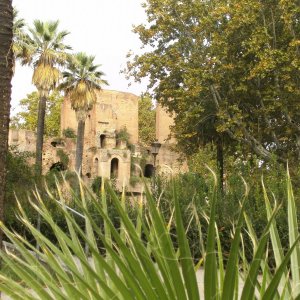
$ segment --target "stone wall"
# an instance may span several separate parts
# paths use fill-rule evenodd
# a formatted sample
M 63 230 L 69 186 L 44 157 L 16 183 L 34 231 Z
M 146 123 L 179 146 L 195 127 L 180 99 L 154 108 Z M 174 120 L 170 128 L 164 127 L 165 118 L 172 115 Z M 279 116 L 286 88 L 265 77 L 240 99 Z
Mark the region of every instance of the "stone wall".
M 24 151 L 31 152 L 35 152 L 36 142 L 36 135 L 34 132 L 27 130 L 22 130 L 10 129 L 9 132 L 9 137 L 8 142 L 10 146 L 12 146 L 17 147 L 19 151 L 23 152 Z
M 172 137 L 171 132 L 171 126 L 174 125 L 174 119 L 172 115 L 165 110 L 162 106 L 158 104 L 156 108 L 156 138 L 159 142 L 163 144 L 167 142 L 173 144 L 171 143 L 176 143 L 176 139 Z
M 44 175 L 57 163 L 62 162 L 59 154 L 62 150 L 68 157 L 69 161 L 69 168 L 74 168 L 75 164 L 75 140 L 68 138 L 60 139 L 62 138 L 56 138 L 46 137 L 44 140 L 43 150 L 42 157 L 42 170 Z M 31 131 L 25 130 L 16 130 L 10 129 L 9 134 L 9 144 L 11 147 L 15 147 L 21 152 L 32 152 L 34 157 L 36 143 L 36 133 Z M 28 162 L 34 164 L 35 160 L 33 156 Z
M 130 142 L 135 145 L 138 141 L 138 103 L 139 97 L 130 93 L 106 90 L 103 90 L 97 94 L 97 101 L 93 108 L 89 113 L 86 121 L 85 134 L 86 143 L 91 147 L 97 146 L 101 134 L 116 132 L 125 127 L 126 127 L 130 135 Z M 72 110 L 70 101 L 67 97 L 62 105 L 61 124 L 61 129 L 62 131 L 67 128 L 72 128 L 76 133 L 77 125 L 76 116 L 74 110 Z
M 98 176 L 114 179 L 117 187 L 120 191 L 123 185 L 129 185 L 131 168 L 131 155 L 137 157 L 141 157 L 140 148 L 138 144 L 138 104 L 139 98 L 133 94 L 106 90 L 104 90 L 98 93 L 97 102 L 89 113 L 86 120 L 83 158 L 82 169 L 83 179 L 90 180 Z M 162 146 L 157 157 L 157 171 L 163 173 L 170 173 L 170 167 L 174 173 L 187 171 L 186 163 L 182 162 L 178 154 L 173 150 L 176 140 L 170 136 L 170 128 L 173 124 L 173 117 L 169 114 L 159 105 L 156 110 L 156 137 Z M 62 164 L 61 153 L 69 160 L 68 164 L 63 168 L 73 171 L 75 167 L 76 138 L 53 137 L 55 138 L 45 138 L 43 152 L 43 173 L 45 174 L 58 164 Z M 9 137 L 9 144 L 15 146 L 21 151 L 35 152 L 36 133 L 26 130 L 10 130 Z M 64 129 L 71 128 L 76 134 L 77 128 L 77 122 L 75 112 L 71 109 L 70 99 L 66 98 L 62 105 L 61 116 L 61 133 Z M 127 147 L 126 142 L 117 140 L 117 132 L 126 126 L 130 136 L 130 141 L 135 147 L 135 152 L 131 152 Z M 153 167 L 153 157 L 148 149 L 147 164 Z M 132 187 L 132 191 L 135 192 L 140 188 Z M 34 157 L 30 162 L 34 164 Z
M 166 174 L 173 172 L 176 173 L 188 172 L 187 162 L 175 151 L 176 139 L 172 136 L 171 132 L 171 128 L 174 124 L 174 117 L 164 109 L 161 105 L 157 105 L 156 110 L 156 138 L 162 145 L 158 154 L 157 158 L 158 172 Z

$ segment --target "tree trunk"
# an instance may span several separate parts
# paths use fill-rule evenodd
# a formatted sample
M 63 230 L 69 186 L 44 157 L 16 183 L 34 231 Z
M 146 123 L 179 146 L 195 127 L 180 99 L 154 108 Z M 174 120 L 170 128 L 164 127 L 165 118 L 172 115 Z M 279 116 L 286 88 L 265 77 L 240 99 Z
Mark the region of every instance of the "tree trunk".
M 77 172 L 81 174 L 81 170 L 83 154 L 84 142 L 85 121 L 86 120 L 79 120 L 78 123 L 77 134 L 76 153 L 76 157 L 75 168 L 76 172 Z
M 217 167 L 219 172 L 220 190 L 223 195 L 224 192 L 224 155 L 222 138 L 220 136 L 217 141 Z
M 40 98 L 38 108 L 37 132 L 36 147 L 36 175 L 39 177 L 42 173 L 42 162 L 43 146 L 44 132 L 45 122 L 46 104 L 47 98 L 44 92 L 39 92 L 40 94 Z
M 11 94 L 11 84 L 13 65 L 12 40 L 13 36 L 13 17 L 12 0 L 1 0 L 0 3 L 0 221 L 4 222 L 4 199 L 5 193 L 6 171 L 6 165 L 8 146 L 9 118 Z M 0 249 L 2 246 L 3 232 L 0 230 Z

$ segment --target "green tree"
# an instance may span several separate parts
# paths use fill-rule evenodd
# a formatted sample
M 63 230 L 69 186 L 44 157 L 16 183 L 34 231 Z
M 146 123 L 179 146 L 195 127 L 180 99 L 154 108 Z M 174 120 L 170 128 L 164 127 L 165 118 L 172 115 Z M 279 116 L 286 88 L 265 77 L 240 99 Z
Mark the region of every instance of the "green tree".
M 33 190 L 35 186 L 35 181 L 33 169 L 28 163 L 28 159 L 33 155 L 28 152 L 20 152 L 15 148 L 10 148 L 8 152 L 7 159 L 7 181 L 5 193 L 5 212 L 6 224 L 10 224 L 14 220 L 16 219 L 15 210 L 17 206 L 16 203 L 16 195 L 18 198 L 18 200 L 22 200 L 27 199 L 28 195 L 26 194 Z
M 6 167 L 8 147 L 9 118 L 11 94 L 11 81 L 13 73 L 13 54 L 11 46 L 13 39 L 13 15 L 12 0 L 0 1 L 0 221 L 3 222 L 4 214 L 4 198 L 5 194 L 6 172 Z M 0 249 L 2 246 L 3 233 L 0 229 Z
M 33 92 L 28 94 L 26 98 L 20 100 L 20 105 L 21 111 L 14 116 L 11 120 L 11 128 L 24 129 L 35 131 L 37 127 L 37 114 L 38 110 L 39 96 L 38 92 Z M 49 100 L 46 104 L 45 121 L 45 127 L 44 132 L 46 136 L 58 136 L 60 132 L 60 126 L 61 106 L 63 99 L 56 90 L 49 95 Z
M 153 93 L 156 99 L 176 115 L 174 132 L 178 140 L 185 144 L 187 152 L 198 148 L 205 140 L 205 136 L 212 136 L 215 144 L 220 134 L 223 142 L 229 141 L 231 147 L 241 146 L 246 153 L 252 152 L 267 161 L 276 156 L 278 160 L 285 162 L 287 158 L 297 160 L 300 156 L 300 125 L 299 105 L 300 85 L 300 66 L 299 51 L 300 29 L 299 22 L 300 8 L 297 0 L 283 1 L 276 0 L 268 1 L 253 0 L 215 1 L 204 1 L 146 0 L 144 7 L 148 17 L 148 25 L 139 25 L 134 28 L 147 52 L 132 57 L 128 64 L 128 74 L 138 80 L 144 77 L 149 77 L 149 88 L 153 88 Z
M 143 95 L 142 95 L 139 101 L 138 114 L 139 136 L 139 142 L 140 142 L 145 145 L 149 145 L 154 141 L 156 136 L 155 129 L 155 110 L 153 106 L 152 101 L 150 96 L 146 94 L 145 94 Z
M 28 46 L 29 44 L 29 38 L 28 34 L 25 29 L 26 25 L 25 21 L 23 18 L 19 18 L 19 13 L 18 11 L 14 6 L 13 11 L 13 45 L 12 47 L 14 56 L 13 59 L 13 68 L 15 68 L 15 61 L 18 59 L 22 60 L 26 60 L 28 58 L 29 50 Z
M 101 66 L 94 63 L 95 56 L 89 56 L 81 51 L 69 59 L 67 67 L 67 71 L 63 72 L 64 81 L 60 86 L 61 89 L 65 90 L 66 94 L 70 99 L 72 108 L 75 110 L 78 124 L 77 134 L 75 170 L 79 172 L 81 168 L 82 162 L 84 138 L 85 122 L 88 112 L 91 110 L 97 99 L 97 92 L 101 90 L 103 85 L 108 83 L 103 79 L 104 73 L 97 69 Z
M 35 19 L 33 28 L 29 28 L 30 36 L 28 43 L 28 55 L 22 59 L 23 64 L 28 64 L 33 65 L 34 69 L 32 80 L 38 91 L 40 98 L 38 108 L 37 134 L 36 149 L 36 162 L 37 174 L 41 174 L 42 160 L 43 137 L 44 133 L 44 122 L 46 110 L 46 104 L 51 90 L 53 90 L 58 83 L 61 76 L 61 73 L 58 67 L 64 65 L 66 62 L 68 55 L 66 51 L 72 48 L 64 44 L 64 39 L 69 33 L 66 31 L 58 31 L 59 22 L 55 21 L 43 22 Z

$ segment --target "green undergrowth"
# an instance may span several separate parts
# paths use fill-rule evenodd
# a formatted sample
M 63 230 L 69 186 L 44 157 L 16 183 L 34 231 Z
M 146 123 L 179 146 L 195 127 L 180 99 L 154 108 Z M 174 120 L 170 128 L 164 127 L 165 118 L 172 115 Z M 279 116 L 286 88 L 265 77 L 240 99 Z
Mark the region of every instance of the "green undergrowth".
M 199 286 L 203 288 L 205 299 L 298 299 L 300 292 L 300 253 L 296 203 L 289 174 L 287 174 L 284 182 L 286 197 L 279 202 L 275 198 L 264 182 L 261 182 L 261 200 L 264 205 L 259 208 L 265 212 L 265 221 L 259 233 L 255 228 L 255 224 L 250 216 L 251 189 L 241 178 L 243 193 L 239 199 L 235 214 L 231 219 L 230 244 L 222 245 L 219 211 L 220 199 L 216 177 L 212 171 L 209 181 L 205 180 L 199 184 L 207 183 L 205 192 L 197 201 L 202 199 L 202 211 L 195 206 L 196 200 L 195 195 L 186 192 L 185 197 L 190 197 L 189 205 L 192 212 L 187 216 L 182 214 L 183 193 L 180 189 L 181 185 L 174 179 L 169 183 L 169 187 L 156 198 L 145 185 L 145 196 L 129 205 L 124 191 L 121 196 L 115 193 L 109 182 L 102 181 L 101 192 L 95 194 L 80 181 L 77 189 L 73 190 L 67 182 L 57 182 L 55 194 L 47 189 L 47 200 L 37 190 L 29 202 L 31 209 L 40 215 L 49 232 L 37 230 L 33 221 L 28 216 L 25 208 L 19 203 L 18 219 L 30 235 L 30 239 L 11 230 L 2 223 L 1 226 L 7 237 L 17 250 L 18 254 L 0 252 L 5 267 L 0 276 L 0 289 L 14 299 L 32 299 L 32 293 L 37 294 L 36 299 L 176 299 L 200 299 Z M 281 238 L 277 218 L 284 205 L 287 210 L 286 219 L 288 240 L 284 244 Z M 188 234 L 193 221 L 198 231 L 194 233 L 194 240 L 199 239 L 199 258 L 195 259 Z M 205 273 L 203 282 L 197 282 L 196 273 L 201 265 Z M 65 226 L 57 222 L 58 213 Z M 66 196 L 72 194 L 72 203 Z M 245 248 L 247 238 L 251 243 Z M 35 242 L 39 243 L 39 248 L 35 248 Z M 269 262 L 272 253 L 273 263 Z M 167 203 L 164 197 L 170 198 Z

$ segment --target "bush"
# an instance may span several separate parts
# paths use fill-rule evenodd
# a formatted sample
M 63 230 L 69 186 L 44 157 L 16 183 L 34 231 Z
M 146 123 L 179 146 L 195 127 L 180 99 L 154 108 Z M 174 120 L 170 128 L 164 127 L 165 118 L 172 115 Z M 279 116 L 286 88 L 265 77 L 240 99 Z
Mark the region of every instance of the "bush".
M 202 225 L 201 232 L 204 243 L 206 243 L 207 229 L 207 216 L 211 208 L 209 200 L 212 196 L 214 191 L 212 177 L 205 173 L 201 175 L 197 173 L 187 173 L 176 175 L 172 181 L 165 177 L 156 177 L 157 190 L 156 195 L 160 196 L 159 205 L 160 209 L 166 221 L 170 220 L 174 205 L 173 196 L 172 198 L 174 185 L 180 201 L 180 209 L 183 216 L 184 225 L 187 229 L 187 236 L 193 258 L 195 262 L 199 261 L 202 257 L 200 238 L 196 238 L 199 233 L 198 225 L 195 216 L 195 211 Z M 218 189 L 216 196 L 216 222 L 217 224 L 224 257 L 224 263 L 226 264 L 232 241 L 232 226 L 238 217 L 240 209 L 240 202 L 244 193 L 244 183 L 241 174 L 248 185 L 250 192 L 245 207 L 248 215 L 252 222 L 254 229 L 258 236 L 261 235 L 267 223 L 267 214 L 265 208 L 265 203 L 263 197 L 263 188 L 261 184 L 261 178 L 265 171 L 264 169 L 256 170 L 250 170 L 246 166 L 243 170 L 239 167 L 227 177 L 225 192 L 223 195 Z M 286 188 L 286 176 L 283 168 L 278 168 L 274 171 L 268 170 L 264 177 L 264 181 L 268 189 L 268 194 L 273 195 L 281 203 L 287 197 Z M 283 203 L 277 214 L 276 219 L 279 234 L 282 245 L 288 245 L 287 206 Z M 246 234 L 244 241 L 246 258 L 251 261 L 253 254 L 251 241 Z M 274 267 L 275 263 L 273 253 L 270 253 L 269 261 L 270 267 Z M 295 189 L 296 200 L 296 204 L 299 208 L 299 190 Z M 174 231 L 174 223 L 172 221 L 171 230 Z M 246 225 L 243 225 L 242 230 L 247 231 Z
M 121 128 L 121 129 L 117 131 L 116 135 L 116 139 L 120 141 L 124 141 L 128 143 L 130 139 L 130 134 L 127 129 L 128 128 L 125 127 Z
M 81 195 L 73 198 L 74 202 L 72 207 L 67 207 L 61 192 L 59 200 L 50 193 L 47 194 L 55 210 L 51 210 L 43 198 L 37 197 L 38 205 L 32 205 L 33 209 L 43 217 L 44 222 L 52 233 L 54 242 L 49 241 L 43 232 L 39 232 L 33 227 L 24 210 L 20 206 L 20 221 L 40 244 L 40 250 L 33 247 L 21 236 L 16 234 L 1 224 L 2 229 L 18 250 L 18 255 L 11 255 L 0 251 L 0 256 L 16 277 L 21 279 L 23 284 L 19 284 L 2 272 L 0 284 L 0 289 L 14 299 L 31 299 L 32 293 L 41 299 L 50 298 L 72 299 L 80 297 L 88 299 L 104 298 L 131 299 L 200 299 L 194 264 L 186 233 L 185 219 L 180 210 L 180 194 L 184 195 L 185 187 L 181 187 L 176 181 L 172 183 L 172 195 L 167 203 L 173 203 L 170 218 L 166 220 L 151 194 L 147 190 L 145 203 L 141 202 L 134 206 L 135 218 L 129 217 L 124 195 L 120 199 L 108 183 L 99 199 L 80 182 Z M 273 209 L 265 188 L 262 187 L 261 200 L 265 200 L 266 224 L 260 236 L 253 229 L 254 224 L 249 217 L 246 207 L 249 200 L 246 193 L 240 200 L 240 205 L 235 218 L 230 248 L 227 257 L 228 261 L 225 268 L 221 244 L 216 225 L 217 219 L 217 183 L 213 181 L 213 185 L 206 185 L 206 192 L 209 196 L 206 202 L 207 210 L 201 211 L 206 220 L 204 223 L 196 222 L 199 227 L 206 226 L 206 242 L 203 246 L 204 278 L 199 284 L 203 286 L 205 299 L 233 299 L 240 294 L 242 299 L 254 299 L 257 292 L 262 299 L 296 299 L 299 295 L 300 256 L 299 239 L 294 198 L 289 175 L 286 184 L 288 213 L 287 220 L 290 239 L 286 254 L 282 250 L 282 244 L 278 236 L 278 227 L 275 220 L 278 210 L 277 205 Z M 245 259 L 244 236 L 251 236 L 253 259 L 249 260 Z M 269 258 L 266 254 L 267 249 L 276 254 L 276 269 L 273 273 L 268 264 Z M 203 178 L 193 175 L 181 178 L 182 182 L 197 182 L 204 186 Z M 119 220 L 119 226 L 116 227 L 107 207 L 111 206 Z M 65 221 L 66 229 L 56 223 L 56 215 L 53 211 L 58 212 Z M 245 221 L 248 231 L 246 235 L 241 228 Z M 195 237 L 201 239 L 200 231 Z M 77 193 L 70 190 L 71 195 Z M 186 200 L 185 203 L 194 202 Z
M 10 148 L 7 157 L 7 175 L 6 179 L 5 200 L 5 223 L 10 226 L 15 224 L 15 220 L 16 196 L 17 196 L 19 201 L 23 202 L 27 202 L 27 198 L 35 186 L 35 181 L 34 168 L 29 165 L 27 161 L 32 157 L 32 154 L 27 152 L 19 152 L 14 148 Z
M 130 179 L 130 185 L 134 187 L 139 183 L 143 182 L 142 181 L 142 178 L 137 176 L 131 176 Z
M 69 127 L 63 130 L 63 136 L 67 138 L 75 138 L 77 137 L 74 130 L 71 128 Z
M 67 168 L 69 163 L 69 156 L 65 153 L 63 149 L 58 149 L 57 152 L 58 157 L 60 158 L 60 162 L 66 167 L 64 168 Z
M 99 194 L 100 192 L 100 190 L 102 182 L 102 177 L 98 176 L 94 178 L 91 186 L 92 190 L 95 194 Z

